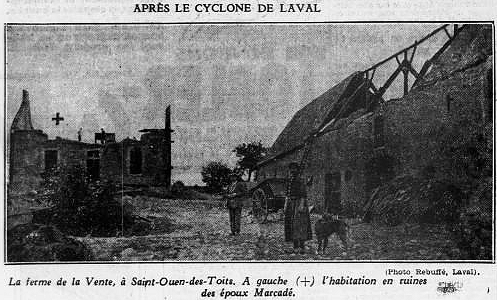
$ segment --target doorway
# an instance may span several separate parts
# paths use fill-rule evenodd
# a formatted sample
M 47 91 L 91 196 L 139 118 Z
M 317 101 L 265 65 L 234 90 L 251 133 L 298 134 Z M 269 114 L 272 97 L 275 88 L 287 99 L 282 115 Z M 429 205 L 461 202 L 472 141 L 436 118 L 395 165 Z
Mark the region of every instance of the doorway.
M 97 180 L 99 179 L 100 171 L 100 155 L 99 150 L 92 150 L 87 152 L 87 171 L 89 178 L 93 180 Z
M 58 159 L 58 151 L 56 150 L 45 150 L 44 154 L 45 170 L 47 172 L 57 167 Z
M 341 176 L 340 172 L 336 172 L 332 173 L 325 174 L 325 212 L 336 215 L 340 214 L 342 209 L 341 200 Z
M 129 173 L 132 174 L 141 174 L 142 172 L 142 152 L 140 147 L 134 147 L 130 149 L 129 156 L 129 162 L 130 160 L 129 167 Z
M 389 155 L 383 154 L 373 158 L 366 163 L 365 168 L 366 192 L 369 197 L 374 189 L 379 186 L 389 181 L 394 178 L 395 173 L 394 168 L 394 159 Z

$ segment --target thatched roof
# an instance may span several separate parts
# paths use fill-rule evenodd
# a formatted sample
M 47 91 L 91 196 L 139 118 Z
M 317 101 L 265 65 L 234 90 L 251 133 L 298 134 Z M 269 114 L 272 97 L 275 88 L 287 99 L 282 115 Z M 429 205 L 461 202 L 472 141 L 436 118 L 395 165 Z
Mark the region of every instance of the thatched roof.
M 320 130 L 326 124 L 332 120 L 338 113 L 347 99 L 354 94 L 364 81 L 362 73 L 355 72 L 320 96 L 312 101 L 296 113 L 280 134 L 273 145 L 270 150 L 269 157 L 274 157 L 274 156 L 290 150 L 300 145 L 312 134 Z

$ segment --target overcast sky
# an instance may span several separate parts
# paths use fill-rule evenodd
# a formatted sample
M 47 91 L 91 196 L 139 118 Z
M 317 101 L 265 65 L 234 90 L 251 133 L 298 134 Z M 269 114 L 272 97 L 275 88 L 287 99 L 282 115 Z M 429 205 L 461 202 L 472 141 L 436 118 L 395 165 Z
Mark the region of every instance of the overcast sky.
M 231 151 L 237 143 L 259 139 L 269 147 L 296 111 L 353 72 L 365 69 L 376 62 L 403 48 L 437 28 L 439 24 L 313 25 L 203 25 L 65 26 L 12 26 L 7 29 L 7 119 L 9 127 L 21 101 L 22 89 L 27 89 L 30 94 L 34 126 L 46 132 L 51 139 L 57 136 L 76 139 L 78 128 L 83 127 L 83 141 L 92 142 L 94 132 L 102 128 L 109 132 L 115 132 L 118 140 L 130 136 L 139 138 L 138 129 L 164 127 L 163 111 L 168 104 L 172 106 L 174 134 L 173 163 L 177 177 L 192 183 L 198 182 L 198 176 L 191 180 L 181 177 L 191 166 L 193 171 L 210 160 L 235 161 Z M 417 49 L 415 61 L 419 69 L 422 62 L 433 54 L 445 40 L 443 33 Z M 378 70 L 376 77 L 379 82 L 389 75 L 387 71 L 396 66 L 393 62 L 383 70 Z M 58 127 L 51 119 L 58 111 L 65 118 Z

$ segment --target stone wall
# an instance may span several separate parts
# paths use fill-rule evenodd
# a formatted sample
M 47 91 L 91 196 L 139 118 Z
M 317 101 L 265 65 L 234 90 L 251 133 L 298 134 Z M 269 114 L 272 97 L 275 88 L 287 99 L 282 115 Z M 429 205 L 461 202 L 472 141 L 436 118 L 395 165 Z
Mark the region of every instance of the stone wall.
M 491 121 L 493 102 L 493 95 L 488 95 L 489 73 L 493 73 L 492 67 L 491 44 L 491 26 L 482 26 L 468 25 L 451 44 L 451 45 L 433 64 L 432 69 L 418 86 L 413 88 L 407 96 L 399 100 L 386 102 L 379 111 L 385 117 L 386 144 L 396 159 L 396 169 L 398 173 L 414 175 L 434 166 L 438 160 L 442 159 L 441 143 L 449 133 L 455 130 L 460 130 L 462 135 L 469 133 L 475 127 Z
M 164 159 L 164 143 L 161 143 L 162 139 L 155 138 L 150 134 L 144 134 L 140 141 L 130 139 L 126 139 L 119 143 L 115 143 L 107 144 L 103 150 L 101 162 L 101 177 L 117 182 L 122 182 L 123 184 L 138 185 L 165 185 L 165 171 L 166 165 Z M 141 151 L 141 172 L 133 175 L 130 169 L 131 165 L 131 151 Z
M 476 126 L 484 121 L 486 99 L 484 92 L 487 64 L 482 64 L 448 79 L 438 81 L 434 84 L 413 90 L 403 99 L 386 102 L 374 112 L 365 115 L 338 129 L 333 130 L 317 139 L 313 145 L 303 176 L 304 180 L 312 183 L 307 185 L 309 201 L 320 210 L 324 208 L 325 198 L 325 174 L 341 172 L 341 198 L 343 207 L 361 207 L 369 197 L 373 189 L 384 181 L 404 174 L 417 175 L 436 165 L 443 157 L 441 152 L 443 137 L 456 126 L 466 124 L 469 132 L 471 126 Z M 290 162 L 300 162 L 302 150 L 265 165 L 261 168 L 258 180 L 268 177 L 285 177 L 288 173 L 287 167 Z M 374 146 L 373 121 L 378 116 L 383 117 L 384 147 Z M 382 160 L 387 160 L 391 165 L 388 171 Z M 447 105 L 447 97 L 450 97 L 450 109 Z
M 352 205 L 356 206 L 361 204 L 365 197 L 365 166 L 372 153 L 368 154 L 371 143 L 371 120 L 372 114 L 367 114 L 358 118 L 349 118 L 345 124 L 337 124 L 335 129 L 321 136 L 314 142 L 310 151 L 307 164 L 302 175 L 303 180 L 306 184 L 309 204 L 315 206 L 318 211 L 324 210 L 325 204 L 326 174 L 339 173 L 341 182 L 340 187 L 342 206 Z M 279 177 L 286 177 L 288 173 L 288 165 L 292 162 L 300 163 L 303 153 L 303 149 L 271 162 L 261 168 L 258 177 L 258 181 L 268 178 Z
M 9 193 L 16 194 L 23 194 L 36 189 L 42 180 L 42 174 L 46 171 L 45 160 L 45 151 L 57 150 L 57 165 L 61 167 L 78 166 L 86 169 L 90 151 L 98 151 L 100 175 L 100 179 L 108 179 L 117 183 L 143 185 L 165 185 L 165 170 L 166 166 L 163 153 L 165 146 L 162 139 L 150 134 L 144 134 L 141 141 L 126 139 L 119 143 L 109 143 L 104 145 L 84 143 L 76 141 L 58 138 L 51 140 L 40 130 L 16 130 L 11 135 L 9 178 Z M 130 174 L 130 151 L 136 148 L 141 150 L 141 171 L 137 174 Z
M 358 112 L 345 119 L 338 120 L 328 132 L 314 141 L 308 163 L 303 172 L 303 177 L 307 183 L 307 191 L 310 203 L 322 211 L 325 205 L 325 175 L 340 172 L 340 187 L 342 210 L 349 213 L 358 212 L 377 186 L 401 175 L 418 175 L 434 167 L 444 159 L 442 150 L 449 133 L 458 130 L 462 135 L 470 133 L 472 129 L 490 122 L 493 108 L 493 93 L 490 88 L 492 79 L 491 32 L 490 27 L 471 25 L 463 30 L 444 53 L 434 61 L 431 70 L 422 81 L 403 98 L 384 102 L 371 113 Z M 287 176 L 287 167 L 290 162 L 300 163 L 302 150 L 300 150 L 268 163 L 260 167 L 258 181 L 276 176 L 281 177 Z M 375 132 L 375 122 L 379 122 L 377 128 L 382 133 Z
M 16 130 L 11 133 L 10 140 L 9 176 L 9 185 L 8 189 L 9 193 L 15 194 L 26 193 L 33 190 L 41 181 L 41 173 L 44 167 L 44 159 L 43 152 L 44 144 L 49 137 L 40 130 Z
M 100 151 L 102 145 L 98 144 L 92 144 L 69 140 L 65 139 L 57 138 L 53 140 L 49 140 L 45 142 L 43 151 L 52 150 L 58 151 L 58 165 L 62 167 L 75 166 L 79 166 L 86 169 L 86 164 L 88 157 L 88 151 L 96 150 Z M 43 164 L 43 170 L 45 167 Z

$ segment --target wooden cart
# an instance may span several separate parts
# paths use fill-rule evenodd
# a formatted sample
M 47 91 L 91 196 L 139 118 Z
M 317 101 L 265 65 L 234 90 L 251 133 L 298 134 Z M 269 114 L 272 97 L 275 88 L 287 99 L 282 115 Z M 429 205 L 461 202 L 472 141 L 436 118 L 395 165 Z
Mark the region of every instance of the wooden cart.
M 277 211 L 284 208 L 286 193 L 287 180 L 284 178 L 269 178 L 258 183 L 258 184 L 249 190 L 252 196 L 252 207 L 253 215 L 257 218 L 262 222 L 266 222 L 269 214 Z

